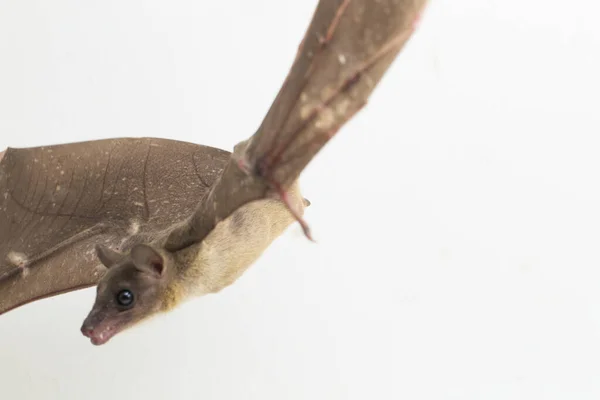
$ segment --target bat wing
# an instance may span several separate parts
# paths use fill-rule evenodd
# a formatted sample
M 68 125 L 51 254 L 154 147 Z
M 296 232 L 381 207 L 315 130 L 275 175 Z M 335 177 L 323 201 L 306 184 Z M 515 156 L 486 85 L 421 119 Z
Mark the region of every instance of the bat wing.
M 220 149 L 172 140 L 149 138 L 121 138 L 24 149 L 8 149 L 0 162 L 0 314 L 30 302 L 96 284 L 103 274 L 94 252 L 94 244 L 101 243 L 125 250 L 138 240 L 153 238 L 174 224 L 190 215 L 207 190 L 216 180 L 230 157 L 230 153 Z

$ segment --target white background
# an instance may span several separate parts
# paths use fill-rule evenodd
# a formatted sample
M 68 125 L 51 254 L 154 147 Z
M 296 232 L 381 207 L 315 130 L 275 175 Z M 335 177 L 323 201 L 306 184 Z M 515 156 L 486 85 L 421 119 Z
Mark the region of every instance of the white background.
M 234 285 L 222 293 L 192 301 L 175 312 L 120 335 L 103 347 L 93 347 L 78 330 L 94 298 L 92 289 L 31 304 L 0 317 L 0 398 L 5 399 L 594 399 L 600 398 L 600 91 L 600 6 L 590 0 L 432 0 L 421 26 L 372 97 L 369 104 L 310 165 L 302 177 L 304 193 L 313 203 L 307 214 L 319 244 L 308 243 L 295 225 Z M 0 148 L 32 146 L 122 136 L 160 136 L 229 148 L 255 131 L 283 81 L 316 5 L 316 0 L 143 1 L 1 0 L 0 5 Z

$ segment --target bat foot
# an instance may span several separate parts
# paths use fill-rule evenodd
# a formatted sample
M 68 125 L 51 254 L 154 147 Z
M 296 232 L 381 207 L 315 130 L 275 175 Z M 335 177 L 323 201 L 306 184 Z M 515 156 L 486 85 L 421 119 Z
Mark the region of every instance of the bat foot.
M 274 182 L 273 183 L 277 190 L 279 196 L 281 200 L 286 206 L 291 213 L 294 218 L 300 225 L 302 229 L 305 236 L 312 242 L 316 242 L 313 237 L 311 231 L 310 227 L 306 221 L 296 208 L 292 205 L 287 192 L 278 183 Z M 306 202 L 308 200 L 304 199 L 302 200 Z
M 314 243 L 316 242 L 312 235 L 310 228 L 310 227 L 306 221 L 301 217 L 297 217 L 297 220 L 299 224 L 300 224 L 304 234 L 308 240 Z

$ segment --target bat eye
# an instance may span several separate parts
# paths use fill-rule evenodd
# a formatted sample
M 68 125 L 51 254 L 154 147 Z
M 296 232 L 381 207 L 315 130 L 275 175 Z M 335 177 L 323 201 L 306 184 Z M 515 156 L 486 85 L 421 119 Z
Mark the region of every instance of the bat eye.
M 116 299 L 117 303 L 121 306 L 128 307 L 126 306 L 130 306 L 133 304 L 134 298 L 133 294 L 130 290 L 124 289 L 126 290 L 122 290 L 117 294 Z

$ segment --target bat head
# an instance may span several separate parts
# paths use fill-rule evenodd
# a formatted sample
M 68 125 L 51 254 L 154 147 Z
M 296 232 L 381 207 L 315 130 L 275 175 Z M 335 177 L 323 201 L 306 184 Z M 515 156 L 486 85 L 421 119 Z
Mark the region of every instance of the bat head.
M 162 305 L 161 296 L 167 285 L 165 258 L 149 245 L 139 244 L 132 248 L 129 254 L 121 254 L 102 245 L 97 245 L 96 250 L 98 258 L 108 269 L 97 285 L 97 293 L 94 305 L 84 322 L 81 328 L 83 335 L 90 338 L 93 345 L 101 345 L 105 343 L 118 333 L 144 319 L 160 311 Z

